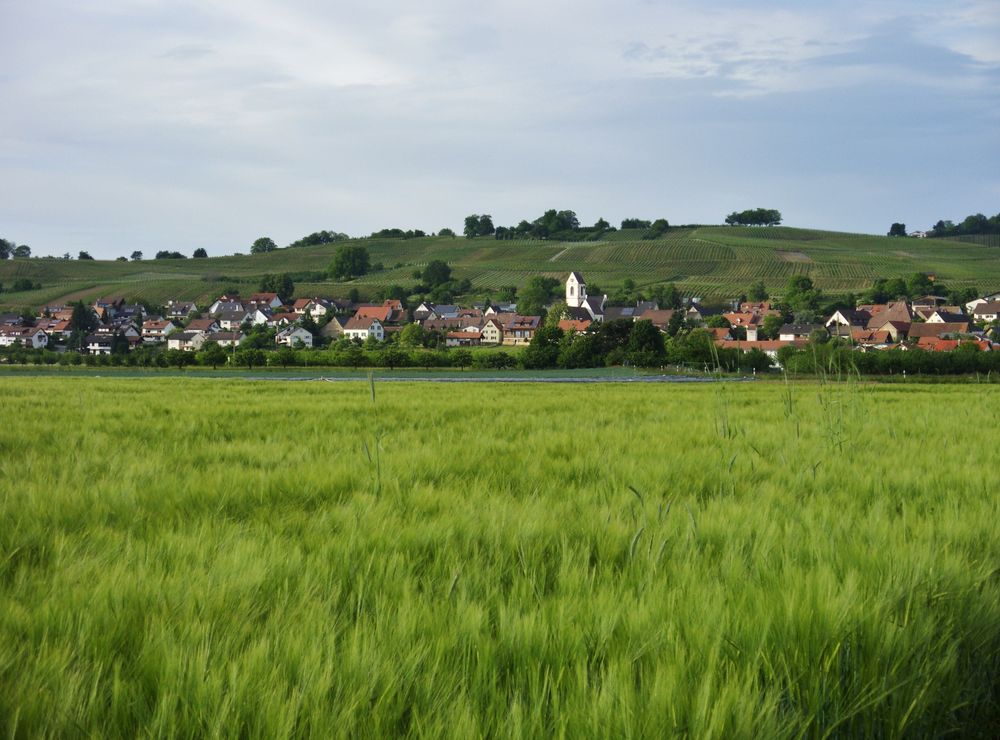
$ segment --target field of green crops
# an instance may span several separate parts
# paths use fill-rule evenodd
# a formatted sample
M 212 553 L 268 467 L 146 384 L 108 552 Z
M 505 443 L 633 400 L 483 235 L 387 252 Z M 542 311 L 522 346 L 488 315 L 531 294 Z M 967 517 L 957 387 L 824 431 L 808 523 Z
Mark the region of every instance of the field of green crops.
M 871 386 L 858 384 L 494 385 L 369 384 L 161 378 L 135 379 L 3 377 L 0 388 L 0 732 L 4 737 L 150 736 L 693 737 L 994 737 L 1000 724 L 1000 476 L 986 433 L 1000 413 L 1000 397 L 975 385 Z
M 628 277 L 641 286 L 673 282 L 686 294 L 711 299 L 732 299 L 760 279 L 771 291 L 780 291 L 792 275 L 809 274 L 818 286 L 830 292 L 865 291 L 877 277 L 907 276 L 919 271 L 933 273 L 950 287 L 976 286 L 980 291 L 1000 290 L 1000 254 L 995 243 L 984 241 L 904 239 L 790 228 L 756 228 L 704 227 L 674 229 L 658 240 L 644 241 L 640 230 L 614 232 L 601 242 L 506 241 L 431 237 L 409 240 L 363 239 L 373 261 L 386 267 L 347 284 L 321 280 L 336 250 L 335 245 L 280 250 L 267 254 L 200 259 L 117 262 L 44 259 L 10 260 L 0 264 L 0 282 L 9 286 L 18 277 L 42 283 L 42 289 L 19 293 L 0 293 L 0 307 L 19 308 L 116 294 L 161 303 L 171 298 L 209 302 L 230 286 L 253 292 L 264 274 L 287 272 L 304 276 L 297 281 L 299 295 L 320 294 L 344 296 L 355 286 L 365 295 L 394 284 L 406 287 L 414 285 L 413 273 L 435 258 L 448 261 L 458 279 L 468 278 L 478 293 L 509 285 L 522 286 L 535 274 L 563 278 L 572 270 L 581 270 L 589 282 L 610 293 Z

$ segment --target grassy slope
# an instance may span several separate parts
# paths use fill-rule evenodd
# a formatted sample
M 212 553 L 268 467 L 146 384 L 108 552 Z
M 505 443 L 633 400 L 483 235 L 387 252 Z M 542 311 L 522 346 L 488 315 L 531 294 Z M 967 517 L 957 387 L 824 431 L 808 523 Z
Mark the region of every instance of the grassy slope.
M 996 695 L 1000 662 L 1000 469 L 987 463 L 991 441 L 978 433 L 1000 414 L 1000 398 L 971 387 L 763 386 L 504 388 L 500 404 L 494 387 L 379 385 L 376 414 L 367 385 L 222 381 L 3 378 L 0 382 L 0 469 L 8 485 L 0 498 L 0 734 L 7 736 L 244 736 L 611 737 L 992 736 L 1000 717 Z M 380 486 L 363 450 L 382 436 Z M 928 427 L 940 454 L 926 455 Z
M 328 282 L 298 284 L 298 293 L 345 294 L 353 284 L 362 291 L 391 284 L 413 285 L 412 273 L 433 259 L 444 259 L 454 267 L 456 277 L 471 279 L 477 291 L 524 284 L 531 275 L 543 274 L 561 278 L 572 269 L 581 270 L 589 281 L 608 291 L 628 277 L 643 285 L 674 281 L 686 294 L 714 298 L 733 297 L 761 278 L 770 289 L 779 290 L 793 274 L 808 274 L 823 289 L 835 292 L 862 291 L 877 277 L 906 276 L 918 271 L 937 273 L 939 279 L 953 286 L 975 285 L 982 290 L 1000 289 L 1000 255 L 993 247 L 950 240 L 899 239 L 788 228 L 765 229 L 704 227 L 671 231 L 663 240 L 642 241 L 640 232 L 616 232 L 601 242 L 554 243 L 541 241 L 505 242 L 428 237 L 415 240 L 365 240 L 374 262 L 383 262 L 389 269 L 363 277 L 350 285 Z M 0 306 L 16 307 L 117 294 L 160 302 L 170 298 L 206 300 L 216 297 L 224 286 L 237 283 L 250 290 L 264 273 L 325 271 L 337 247 L 326 245 L 253 256 L 131 263 L 46 260 L 16 260 L 0 264 L 0 281 L 8 285 L 17 277 L 29 277 L 44 284 L 37 292 L 0 294 Z

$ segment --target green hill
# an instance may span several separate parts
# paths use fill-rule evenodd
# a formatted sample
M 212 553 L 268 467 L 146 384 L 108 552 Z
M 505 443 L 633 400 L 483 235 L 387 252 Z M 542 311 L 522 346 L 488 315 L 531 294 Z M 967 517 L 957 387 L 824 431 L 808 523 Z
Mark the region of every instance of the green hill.
M 0 293 L 0 306 L 7 308 L 33 307 L 111 294 L 160 303 L 172 298 L 205 302 L 229 286 L 251 292 L 264 274 L 289 272 L 296 280 L 296 295 L 320 294 L 343 297 L 354 286 L 365 296 L 390 285 L 413 286 L 413 272 L 435 258 L 451 264 L 457 279 L 469 278 L 477 295 L 508 285 L 521 286 L 536 274 L 562 278 L 571 270 L 582 271 L 590 283 L 609 292 L 628 277 L 641 287 L 673 282 L 687 295 L 697 295 L 706 300 L 730 298 L 746 290 L 754 282 L 762 279 L 769 290 L 780 292 L 791 275 L 806 274 L 827 293 L 862 292 L 878 277 L 908 276 L 916 272 L 932 273 L 950 287 L 976 286 L 981 291 L 1000 289 L 1000 251 L 987 243 L 929 239 L 905 239 L 779 227 L 714 227 L 676 228 L 657 240 L 642 240 L 642 230 L 612 232 L 600 241 L 562 242 L 427 237 L 414 239 L 362 239 L 374 263 L 383 263 L 386 268 L 345 284 L 323 279 L 337 244 L 281 250 L 265 254 L 198 259 L 128 262 L 45 259 L 14 259 L 0 264 L 0 282 L 9 288 L 17 278 L 29 278 L 43 286 L 38 290 Z

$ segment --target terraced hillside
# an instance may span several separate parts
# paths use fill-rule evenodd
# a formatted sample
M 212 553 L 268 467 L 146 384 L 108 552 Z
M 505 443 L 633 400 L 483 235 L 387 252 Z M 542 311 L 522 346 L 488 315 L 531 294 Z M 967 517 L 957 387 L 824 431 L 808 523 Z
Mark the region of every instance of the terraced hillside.
M 363 296 L 390 285 L 412 286 L 414 272 L 434 259 L 443 259 L 453 267 L 455 278 L 470 278 L 477 294 L 508 285 L 521 286 L 536 274 L 562 278 L 570 270 L 581 270 L 590 283 L 608 292 L 628 277 L 641 286 L 673 282 L 685 293 L 709 300 L 727 298 L 746 290 L 751 283 L 761 279 L 772 291 L 779 291 L 793 274 L 808 274 L 818 286 L 829 292 L 862 291 L 878 277 L 906 276 L 919 271 L 933 273 L 948 286 L 975 286 L 982 291 L 1000 289 L 1000 250 L 989 244 L 950 240 L 902 239 L 791 228 L 702 227 L 675 229 L 658 240 L 642 240 L 642 231 L 615 231 L 602 241 L 576 242 L 469 240 L 463 238 L 431 237 L 410 240 L 364 239 L 373 263 L 382 263 L 387 268 L 345 284 L 322 279 L 337 245 L 278 250 L 267 254 L 199 259 L 124 262 L 41 259 L 9 260 L 0 265 L 0 282 L 8 286 L 22 276 L 42 284 L 41 290 L 0 293 L 0 307 L 19 308 L 110 294 L 161 302 L 169 298 L 205 301 L 229 286 L 252 291 L 263 274 L 289 272 L 296 278 L 297 294 L 343 295 L 356 286 Z

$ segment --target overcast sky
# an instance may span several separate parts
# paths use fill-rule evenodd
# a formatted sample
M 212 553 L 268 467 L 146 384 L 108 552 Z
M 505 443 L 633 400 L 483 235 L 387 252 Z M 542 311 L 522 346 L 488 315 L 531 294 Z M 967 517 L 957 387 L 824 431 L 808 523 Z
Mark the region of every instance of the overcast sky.
M 975 212 L 1000 213 L 1000 1 L 661 2 L 657 0 L 384 1 L 260 0 L 0 0 L 0 235 L 49 255 L 88 249 L 95 257 L 205 247 L 213 255 L 247 250 L 256 236 L 269 235 L 282 245 L 314 230 L 329 229 L 361 235 L 383 227 L 460 229 L 466 213 L 491 213 L 498 225 L 534 218 L 547 208 L 574 209 L 582 220 L 665 217 L 672 223 L 719 223 L 729 211 L 759 206 L 779 208 L 787 224 L 883 234 L 898 219 L 912 229 Z

